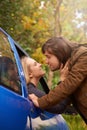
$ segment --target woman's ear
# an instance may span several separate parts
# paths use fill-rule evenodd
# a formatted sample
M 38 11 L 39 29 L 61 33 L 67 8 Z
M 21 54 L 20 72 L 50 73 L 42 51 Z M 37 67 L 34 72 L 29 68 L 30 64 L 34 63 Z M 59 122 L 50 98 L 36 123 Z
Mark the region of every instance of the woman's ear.
M 32 72 L 29 73 L 29 78 L 32 78 L 33 76 Z

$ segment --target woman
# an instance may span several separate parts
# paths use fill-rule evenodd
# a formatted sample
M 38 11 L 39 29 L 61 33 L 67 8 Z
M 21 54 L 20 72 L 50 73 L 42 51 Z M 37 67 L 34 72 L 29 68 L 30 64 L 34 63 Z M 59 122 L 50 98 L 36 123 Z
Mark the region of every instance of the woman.
M 42 76 L 44 76 L 45 72 L 41 67 L 41 64 L 35 61 L 35 60 L 25 56 L 21 58 L 21 61 L 25 77 L 27 85 L 28 91 L 29 94 L 33 93 L 39 97 L 43 97 L 41 96 L 45 95 L 45 93 L 37 88 L 39 81 Z M 66 123 L 61 115 L 55 115 L 54 118 L 44 121 L 41 121 L 39 117 L 39 119 L 36 118 L 36 120 L 35 119 L 31 119 L 33 120 L 33 124 L 37 126 L 38 123 L 40 124 L 38 125 L 42 125 L 43 124 L 46 130 L 47 128 L 47 127 L 51 129 L 54 128 L 52 129 L 58 130 L 56 129 L 61 130 L 69 130 L 69 129 Z M 71 100 L 67 98 L 68 99 L 62 102 L 62 103 L 50 108 L 51 109 L 47 109 L 45 110 L 53 113 L 62 113 L 65 109 L 66 103 L 67 103 Z M 49 126 L 50 123 L 52 125 L 50 126 Z M 48 124 L 48 126 L 46 126 L 47 124 Z M 37 121 L 38 120 L 38 122 Z
M 68 40 L 63 37 L 54 37 L 50 39 L 46 41 L 46 42 L 42 47 L 42 51 L 43 53 L 46 57 L 46 62 L 49 66 L 52 71 L 59 70 L 61 66 L 62 63 L 64 66 L 69 59 L 68 65 L 68 69 L 69 71 L 68 75 L 63 82 L 60 83 L 55 89 L 50 91 L 49 94 L 46 95 L 40 98 L 38 98 L 34 95 L 31 95 L 29 96 L 33 102 L 36 106 L 41 108 L 42 109 L 46 109 L 52 107 L 52 106 L 57 104 L 68 97 L 70 97 L 73 104 L 77 110 L 78 112 L 86 123 L 87 125 L 87 47 L 84 46 L 76 43 L 72 43 L 72 42 Z

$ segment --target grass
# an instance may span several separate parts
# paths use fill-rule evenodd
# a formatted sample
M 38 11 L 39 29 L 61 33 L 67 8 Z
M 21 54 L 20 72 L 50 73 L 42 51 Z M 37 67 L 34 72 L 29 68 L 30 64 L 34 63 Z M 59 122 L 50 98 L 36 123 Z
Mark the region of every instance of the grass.
M 87 126 L 79 115 L 80 114 L 76 115 L 67 115 L 63 114 L 63 116 L 67 123 L 70 129 L 71 130 L 87 130 Z

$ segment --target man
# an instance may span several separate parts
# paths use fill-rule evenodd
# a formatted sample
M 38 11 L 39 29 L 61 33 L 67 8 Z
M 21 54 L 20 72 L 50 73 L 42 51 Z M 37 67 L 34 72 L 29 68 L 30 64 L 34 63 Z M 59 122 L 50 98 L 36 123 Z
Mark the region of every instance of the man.
M 36 106 L 42 108 L 40 109 L 45 109 L 57 104 L 68 97 L 70 97 L 73 104 L 83 119 L 86 123 L 87 125 L 87 47 L 84 46 L 80 44 L 74 43 L 71 42 L 62 37 L 54 37 L 50 39 L 43 45 L 42 50 L 43 53 L 46 57 L 46 62 L 49 66 L 52 71 L 59 70 L 61 67 L 62 64 L 64 66 L 68 60 L 68 70 L 69 72 L 65 80 L 58 85 L 55 89 L 50 91 L 49 94 L 46 95 L 40 98 L 38 98 L 34 95 L 31 95 L 29 96 L 30 98 Z

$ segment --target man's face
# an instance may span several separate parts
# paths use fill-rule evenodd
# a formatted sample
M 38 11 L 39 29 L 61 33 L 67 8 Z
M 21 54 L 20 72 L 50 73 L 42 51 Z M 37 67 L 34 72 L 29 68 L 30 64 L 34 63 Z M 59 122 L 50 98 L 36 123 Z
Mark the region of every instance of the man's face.
M 43 54 L 46 56 L 46 65 L 47 63 L 50 68 L 52 72 L 53 71 L 54 71 L 59 69 L 60 67 L 60 63 L 58 59 L 55 55 L 52 54 L 47 51 Z

